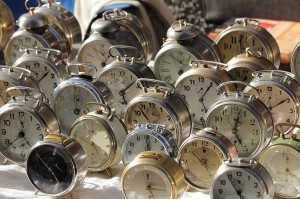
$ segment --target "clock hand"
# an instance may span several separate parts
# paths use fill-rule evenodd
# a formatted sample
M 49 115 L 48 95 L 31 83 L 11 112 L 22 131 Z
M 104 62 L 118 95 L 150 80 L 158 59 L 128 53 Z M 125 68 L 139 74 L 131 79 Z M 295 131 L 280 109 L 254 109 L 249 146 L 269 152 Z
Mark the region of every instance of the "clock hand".
M 145 151 L 150 151 L 150 139 L 148 135 L 146 138 L 146 142 Z
M 25 137 L 25 135 L 23 138 L 27 144 L 28 145 L 31 147 L 30 143 L 29 142 Z
M 5 101 L 2 95 L 0 95 L 1 98 L 4 103 Z
M 286 101 L 289 100 L 288 99 L 288 98 L 281 101 L 275 105 L 268 108 L 271 110 L 275 107 L 276 107 L 281 104 L 282 104 Z
M 237 194 L 240 198 L 240 199 L 244 198 L 241 196 L 241 190 L 239 189 L 238 188 L 234 182 L 233 181 L 231 175 L 227 175 L 228 178 L 232 186 L 236 192 Z
M 153 187 L 151 187 L 152 190 L 161 191 L 168 191 L 166 189 L 162 189 Z
M 152 190 L 150 185 L 148 185 L 147 187 L 146 185 L 146 190 L 150 192 L 149 193 L 152 195 L 148 198 L 150 198 L 152 197 L 154 199 L 154 194 L 153 196 Z
M 38 81 L 38 83 L 41 81 L 49 74 L 50 70 L 48 70 Z
M 41 158 L 37 152 L 36 150 L 36 155 L 38 158 L 39 159 L 40 159 L 43 164 L 54 177 L 58 184 L 58 182 L 59 182 L 51 167 L 48 166 L 45 161 Z
M 139 109 L 148 122 L 151 123 L 149 119 L 140 106 L 139 105 Z
M 124 96 L 126 91 L 135 83 L 135 81 L 131 83 L 124 88 L 119 91 L 119 95 L 122 96 Z
M 74 95 L 73 96 L 74 100 L 73 98 L 75 106 L 74 113 L 76 115 L 78 115 L 80 113 L 80 109 L 78 107 L 78 103 L 79 99 L 77 99 L 76 94 L 76 86 L 74 86 Z
M 207 165 L 207 159 L 199 157 L 199 156 L 194 150 L 192 153 L 198 160 L 201 164 L 203 166 L 204 166 L 208 173 L 211 178 L 211 175 Z
M 9 147 L 13 145 L 13 143 L 17 141 L 20 137 L 20 133 L 17 138 L 10 143 L 6 148 L 5 146 L 5 150 L 9 148 Z

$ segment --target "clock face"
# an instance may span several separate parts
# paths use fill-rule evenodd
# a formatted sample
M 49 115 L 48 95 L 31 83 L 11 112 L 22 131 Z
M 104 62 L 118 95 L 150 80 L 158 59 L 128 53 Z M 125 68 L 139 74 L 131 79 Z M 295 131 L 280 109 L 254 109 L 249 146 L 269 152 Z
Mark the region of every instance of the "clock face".
M 172 186 L 171 182 L 166 174 L 161 170 L 151 165 L 147 165 L 139 164 L 130 169 L 126 174 L 123 179 L 122 184 L 124 194 L 128 198 L 132 198 L 147 199 L 151 198 L 160 199 L 170 199 L 176 197 L 172 195 Z
M 165 144 L 158 139 L 159 138 L 154 135 L 153 135 L 146 133 L 136 133 L 129 135 L 125 140 L 123 148 L 123 163 L 126 165 L 132 161 L 138 154 L 144 151 L 155 151 L 169 155 L 168 151 Z
M 47 47 L 42 43 L 32 36 L 28 35 L 17 35 L 19 36 L 12 37 L 7 44 L 6 48 L 5 57 L 6 64 L 10 66 L 19 58 L 25 53 L 20 50 L 23 48 L 37 48 L 35 47 L 43 48 Z
M 169 83 L 174 84 L 179 77 L 181 75 L 186 71 L 191 68 L 189 65 L 190 61 L 196 60 L 197 58 L 189 52 L 184 50 L 180 49 L 173 48 L 173 49 L 167 51 L 162 54 L 157 58 L 156 57 L 154 69 L 155 69 L 155 74 L 158 79 L 165 81 Z
M 221 164 L 224 159 L 225 161 L 225 156 L 221 149 L 217 145 L 212 142 L 208 140 L 197 139 L 187 143 L 182 149 L 181 151 L 179 163 L 185 175 L 187 182 L 193 186 L 199 189 L 209 189 L 211 186 L 211 181 L 213 176 Z
M 72 185 L 74 172 L 74 166 L 68 157 L 65 152 L 54 146 L 49 144 L 45 144 L 33 149 L 28 157 L 27 162 L 26 168 L 28 177 L 31 182 L 37 189 L 43 193 L 56 195 L 61 193 L 68 189 Z
M 15 109 L 8 111 L 4 112 L 0 117 L 1 127 L 0 126 L 1 131 L 0 138 L 0 148 L 3 155 L 14 162 L 20 163 L 24 162 L 27 156 L 30 149 L 35 143 L 44 139 L 44 132 L 45 130 L 42 124 L 36 119 L 34 115 L 21 109 Z
M 0 81 L 0 107 L 1 107 L 6 104 L 9 100 L 6 94 L 6 90 L 11 87 L 12 87 L 16 86 L 8 82 L 4 81 Z M 19 91 L 20 90 L 14 89 L 9 92 L 10 97 L 11 96 L 19 96 L 23 94 Z
M 111 52 L 115 57 L 111 57 L 109 54 L 109 49 L 112 45 L 112 44 L 105 41 L 99 40 L 95 40 L 83 46 L 80 50 L 78 57 L 78 61 L 82 63 L 87 63 L 91 64 L 97 68 L 98 72 L 99 72 L 107 65 L 114 61 L 119 54 L 116 49 L 112 49 Z
M 261 139 L 263 135 L 259 120 L 248 108 L 235 104 L 224 104 L 219 106 L 218 106 L 211 111 L 207 117 L 207 126 L 212 127 L 216 131 L 222 134 L 228 138 L 235 146 L 237 150 L 239 157 L 248 157 L 252 155 L 258 148 L 262 144 Z
M 59 78 L 54 72 L 47 64 L 37 61 L 27 61 L 20 64 L 19 63 L 18 67 L 26 68 L 32 72 L 31 75 L 38 83 L 39 88 L 40 88 L 45 95 L 46 97 L 47 103 L 49 103 L 52 96 L 54 90 L 57 86 L 58 84 Z
M 291 123 L 295 124 L 298 119 L 299 115 L 295 102 L 287 92 L 283 89 L 273 84 L 262 84 L 255 86 L 259 91 L 259 99 L 267 106 L 271 113 L 273 117 L 273 119 L 274 125 L 278 123 Z M 282 132 L 287 132 L 290 128 L 289 126 L 285 126 L 281 127 L 281 125 L 278 129 Z M 256 91 L 252 88 L 250 88 L 247 92 L 251 94 L 256 94 Z
M 239 199 L 254 198 L 261 199 L 265 198 L 264 195 L 265 194 L 261 185 L 261 184 L 260 180 L 259 180 L 250 173 L 242 169 L 237 168 L 235 169 L 231 169 L 228 171 L 226 171 L 217 177 L 214 181 L 214 183 L 212 189 L 212 198 L 217 199 Z
M 170 133 L 175 137 L 173 138 L 178 139 L 177 134 L 177 130 L 175 126 L 175 121 L 172 117 L 168 111 L 159 104 L 155 104 L 157 103 L 142 101 L 144 102 L 138 102 L 133 104 L 129 107 L 127 109 L 125 115 L 125 123 L 129 131 L 133 129 L 134 129 L 138 122 L 139 123 L 153 123 L 165 125 L 165 128 L 170 131 Z
M 81 116 L 82 116 L 82 111 L 84 107 L 87 102 L 97 102 L 99 101 L 95 95 L 88 89 L 80 85 L 68 85 L 57 91 L 56 90 L 54 95 L 53 100 L 51 103 L 54 111 L 59 120 L 61 128 L 62 134 L 69 135 L 70 129 L 75 120 Z
M 99 122 L 91 118 L 87 119 L 84 119 L 77 123 L 72 127 L 70 135 L 81 144 L 85 151 L 87 155 L 88 168 L 92 169 L 96 169 L 104 165 L 108 161 L 110 156 L 113 149 L 112 143 L 111 136 L 105 126 Z
M 224 63 L 226 63 L 231 60 L 234 56 L 245 53 L 247 47 L 251 47 L 253 49 L 260 51 L 262 54 L 262 56 L 267 57 L 265 58 L 270 59 L 266 50 L 266 48 L 260 39 L 254 34 L 249 32 L 241 31 L 233 31 L 220 38 L 216 43 L 221 52 L 223 59 Z
M 137 87 L 136 83 L 135 83 L 138 78 L 137 76 L 127 69 L 120 67 L 115 67 L 103 71 L 99 76 L 99 80 L 105 83 L 112 93 L 113 96 L 116 103 L 116 113 L 120 118 L 124 118 L 125 110 L 129 101 L 135 97 L 136 95 L 142 91 L 141 89 Z
M 274 145 L 265 151 L 260 159 L 260 163 L 266 168 L 272 177 L 274 183 L 275 193 L 279 196 L 285 198 L 298 198 L 300 195 L 300 189 L 298 185 L 300 177 L 299 169 L 300 159 L 300 153 L 295 149 L 286 145 Z
M 189 106 L 193 108 L 193 110 L 197 110 L 198 111 L 194 111 L 194 123 L 202 127 L 205 127 L 205 122 L 204 117 L 208 110 L 214 102 L 215 101 L 211 99 L 215 99 L 218 97 L 217 86 L 214 81 L 213 81 L 209 78 L 198 75 L 194 75 L 183 79 L 179 82 L 176 82 L 176 91 L 188 102 Z

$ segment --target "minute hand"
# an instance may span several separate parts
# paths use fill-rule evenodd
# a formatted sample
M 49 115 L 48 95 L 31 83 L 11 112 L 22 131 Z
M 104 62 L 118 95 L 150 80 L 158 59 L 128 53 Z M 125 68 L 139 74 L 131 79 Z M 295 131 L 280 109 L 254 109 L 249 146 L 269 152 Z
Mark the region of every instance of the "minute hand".
M 285 103 L 283 102 L 290 100 L 288 99 L 288 98 L 281 101 L 273 106 L 269 107 L 270 110 L 274 109 L 273 108 L 278 106 L 279 105 Z

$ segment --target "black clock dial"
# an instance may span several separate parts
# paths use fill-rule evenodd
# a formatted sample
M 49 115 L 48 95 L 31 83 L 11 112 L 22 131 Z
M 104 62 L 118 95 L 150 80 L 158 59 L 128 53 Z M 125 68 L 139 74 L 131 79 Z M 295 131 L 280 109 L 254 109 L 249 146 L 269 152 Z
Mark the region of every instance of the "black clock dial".
M 52 145 L 44 144 L 33 149 L 28 157 L 27 164 L 27 174 L 30 180 L 35 187 L 40 191 L 46 194 L 59 194 L 63 192 L 69 188 L 72 184 L 73 180 L 74 168 L 73 164 L 68 159 L 67 155 L 62 151 L 58 148 Z

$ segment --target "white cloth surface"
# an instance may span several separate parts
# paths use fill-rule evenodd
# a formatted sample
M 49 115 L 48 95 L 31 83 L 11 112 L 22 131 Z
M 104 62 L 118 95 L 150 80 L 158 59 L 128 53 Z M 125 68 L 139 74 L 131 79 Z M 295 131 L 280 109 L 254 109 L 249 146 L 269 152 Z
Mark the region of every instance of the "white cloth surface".
M 46 196 L 40 193 L 34 196 L 35 188 L 31 184 L 26 175 L 25 168 L 11 163 L 3 164 L 4 158 L 0 153 L 0 199 L 16 198 L 21 199 L 88 199 L 124 199 L 123 192 L 122 194 L 120 179 L 122 171 L 124 167 L 121 163 L 116 167 L 112 168 L 113 177 L 111 178 L 108 177 L 105 172 L 89 172 L 86 177 L 83 183 L 72 191 L 72 194 L 68 194 L 64 196 L 58 197 L 54 197 Z M 200 192 L 194 191 L 186 191 L 180 199 L 209 199 L 210 197 L 206 194 Z

